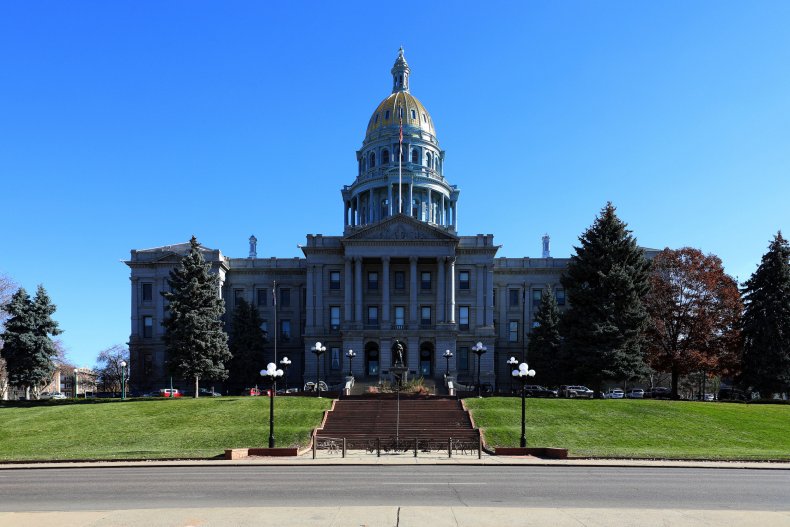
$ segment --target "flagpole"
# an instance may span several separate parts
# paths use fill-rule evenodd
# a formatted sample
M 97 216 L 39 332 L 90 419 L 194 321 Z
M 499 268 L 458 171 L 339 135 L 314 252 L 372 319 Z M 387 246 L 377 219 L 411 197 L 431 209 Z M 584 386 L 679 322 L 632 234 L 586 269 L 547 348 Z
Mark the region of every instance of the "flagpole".
M 277 322 L 277 310 L 276 287 L 276 280 L 274 280 L 273 283 L 272 296 L 273 294 L 274 319 L 274 360 L 275 366 L 277 363 L 277 329 L 278 331 Z
M 402 192 L 402 163 L 403 151 L 402 142 L 403 138 L 402 115 L 402 106 L 399 110 L 400 116 L 399 141 L 399 214 L 402 214 L 402 203 L 403 199 Z

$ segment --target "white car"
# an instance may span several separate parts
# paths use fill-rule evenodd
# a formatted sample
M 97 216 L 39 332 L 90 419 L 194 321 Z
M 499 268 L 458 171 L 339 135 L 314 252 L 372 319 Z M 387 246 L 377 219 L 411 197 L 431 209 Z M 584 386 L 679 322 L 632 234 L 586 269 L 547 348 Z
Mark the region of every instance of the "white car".
M 636 388 L 632 388 L 626 393 L 626 397 L 632 399 L 640 399 L 644 398 L 644 390 L 642 389 Z
M 611 389 L 606 392 L 602 395 L 606 399 L 620 399 L 624 398 L 624 393 L 622 389 Z
M 47 393 L 43 393 L 38 397 L 43 400 L 56 399 L 66 399 L 66 395 L 60 392 L 45 392 Z

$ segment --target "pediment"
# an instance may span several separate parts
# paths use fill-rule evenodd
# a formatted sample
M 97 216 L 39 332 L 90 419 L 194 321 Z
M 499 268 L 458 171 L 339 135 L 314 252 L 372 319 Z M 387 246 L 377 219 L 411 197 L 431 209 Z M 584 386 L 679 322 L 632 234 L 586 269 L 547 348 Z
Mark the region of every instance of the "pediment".
M 395 215 L 372 225 L 362 227 L 344 237 L 343 242 L 371 241 L 438 242 L 457 242 L 459 238 L 443 228 L 424 223 L 406 215 Z

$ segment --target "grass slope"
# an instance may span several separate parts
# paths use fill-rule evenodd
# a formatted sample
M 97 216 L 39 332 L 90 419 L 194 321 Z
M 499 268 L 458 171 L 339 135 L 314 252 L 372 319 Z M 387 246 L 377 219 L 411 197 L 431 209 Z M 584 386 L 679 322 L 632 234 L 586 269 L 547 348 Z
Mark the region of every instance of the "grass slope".
M 0 403 L 0 460 L 169 458 L 176 457 L 203 458 L 218 456 L 226 448 L 267 446 L 269 431 L 269 399 L 265 397 L 223 397 L 192 399 L 158 399 L 74 401 L 48 401 L 21 403 Z M 275 436 L 278 447 L 305 446 L 308 442 L 311 429 L 319 425 L 323 411 L 331 407 L 331 400 L 300 397 L 280 397 L 275 400 Z
M 773 460 L 790 460 L 790 405 L 756 405 L 647 400 L 575 400 L 527 399 L 527 440 L 529 446 L 567 448 L 571 456 L 647 458 Z M 521 432 L 521 398 L 466 399 L 476 424 L 483 429 L 487 446 L 518 446 Z

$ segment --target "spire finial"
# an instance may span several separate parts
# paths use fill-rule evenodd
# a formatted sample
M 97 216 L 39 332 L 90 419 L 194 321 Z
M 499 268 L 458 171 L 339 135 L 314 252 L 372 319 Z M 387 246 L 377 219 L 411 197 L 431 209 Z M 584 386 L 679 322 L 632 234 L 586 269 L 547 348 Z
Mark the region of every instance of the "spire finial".
M 403 46 L 400 46 L 397 58 L 391 72 L 393 76 L 393 93 L 400 92 L 409 92 L 409 84 L 408 79 L 410 72 L 409 67 L 405 59 Z

